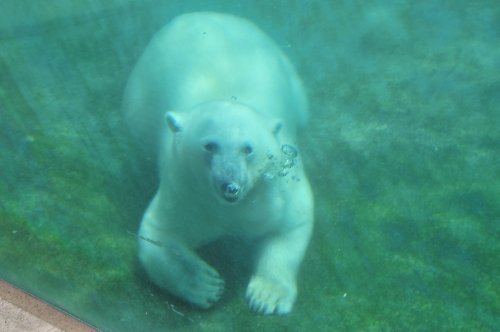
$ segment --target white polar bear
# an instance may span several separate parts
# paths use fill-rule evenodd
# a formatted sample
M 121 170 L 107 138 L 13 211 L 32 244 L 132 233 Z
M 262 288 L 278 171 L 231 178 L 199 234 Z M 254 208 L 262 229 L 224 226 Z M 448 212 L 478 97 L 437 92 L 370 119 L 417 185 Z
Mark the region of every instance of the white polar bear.
M 225 284 L 219 274 L 195 253 L 194 249 L 225 236 L 240 236 L 258 241 L 259 247 L 253 272 L 246 293 L 251 309 L 264 314 L 285 314 L 291 311 L 296 298 L 296 274 L 310 238 L 313 222 L 313 197 L 296 150 L 293 146 L 297 126 L 307 120 L 307 100 L 301 83 L 289 61 L 272 41 L 252 23 L 238 17 L 214 13 L 192 13 L 178 17 L 156 34 L 133 71 L 125 92 L 124 108 L 128 122 L 145 147 L 158 148 L 160 157 L 160 183 L 158 191 L 144 214 L 139 231 L 139 258 L 151 279 L 160 287 L 193 304 L 206 309 L 219 300 Z M 165 117 L 167 125 L 161 125 Z

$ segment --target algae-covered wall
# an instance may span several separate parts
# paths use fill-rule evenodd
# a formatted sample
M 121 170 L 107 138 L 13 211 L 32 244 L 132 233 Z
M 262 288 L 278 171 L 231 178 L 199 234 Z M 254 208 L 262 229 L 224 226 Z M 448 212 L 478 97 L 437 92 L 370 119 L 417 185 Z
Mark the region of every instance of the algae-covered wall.
M 106 331 L 170 330 L 189 331 L 399 331 L 492 331 L 500 325 L 499 270 L 500 186 L 500 7 L 496 1 L 191 1 L 23 1 L 3 0 L 0 15 L 0 276 Z M 209 311 L 199 311 L 179 302 L 151 285 L 136 262 L 136 232 L 141 215 L 157 184 L 153 161 L 142 160 L 121 119 L 121 96 L 128 74 L 153 33 L 177 14 L 197 10 L 216 10 L 248 17 L 274 38 L 295 64 L 309 93 L 311 121 L 300 137 L 300 146 L 316 199 L 316 229 L 299 277 L 299 297 L 294 312 L 286 317 L 264 317 L 251 314 L 243 300 L 249 269 L 238 241 L 221 243 L 203 252 L 225 275 L 228 288 L 221 302 Z

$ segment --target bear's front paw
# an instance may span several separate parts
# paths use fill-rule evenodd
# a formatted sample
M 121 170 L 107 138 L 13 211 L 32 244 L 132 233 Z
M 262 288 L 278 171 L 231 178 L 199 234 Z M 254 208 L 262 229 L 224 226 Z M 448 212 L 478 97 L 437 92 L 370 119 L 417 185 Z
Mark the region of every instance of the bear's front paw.
M 259 276 L 253 276 L 251 279 L 246 292 L 246 297 L 252 310 L 262 314 L 275 314 L 282 315 L 287 314 L 291 311 L 296 298 L 296 288 L 294 283 L 281 280 L 275 280 Z
M 181 296 L 189 302 L 202 308 L 209 308 L 219 300 L 224 290 L 224 282 L 216 270 L 206 264 L 196 272 L 189 275 L 185 275 L 182 280 L 179 281 L 178 286 L 181 293 Z

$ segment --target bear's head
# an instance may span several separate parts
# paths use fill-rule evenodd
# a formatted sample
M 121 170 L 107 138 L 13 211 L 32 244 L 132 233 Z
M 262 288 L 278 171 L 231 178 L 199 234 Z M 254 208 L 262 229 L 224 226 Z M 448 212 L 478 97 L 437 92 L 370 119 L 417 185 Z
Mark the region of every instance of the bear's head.
M 226 203 L 235 203 L 243 199 L 246 195 L 264 175 L 265 171 L 273 158 L 279 152 L 280 146 L 277 138 L 282 124 L 279 120 L 271 120 L 260 114 L 250 107 L 240 103 L 225 101 L 218 101 L 201 104 L 186 112 L 166 112 L 166 119 L 167 123 L 174 136 L 172 148 L 173 157 L 185 171 L 189 173 L 189 177 L 195 179 L 194 185 L 201 186 L 196 189 L 202 191 L 207 188 L 214 193 L 219 200 Z

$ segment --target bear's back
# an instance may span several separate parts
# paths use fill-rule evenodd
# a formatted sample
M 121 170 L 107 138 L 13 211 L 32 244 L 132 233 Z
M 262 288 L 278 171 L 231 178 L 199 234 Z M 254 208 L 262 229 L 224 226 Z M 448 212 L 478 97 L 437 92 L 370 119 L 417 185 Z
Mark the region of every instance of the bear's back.
M 307 121 L 307 99 L 300 80 L 290 62 L 270 38 L 249 21 L 231 15 L 201 12 L 187 14 L 179 16 L 157 33 L 147 48 L 133 72 L 126 90 L 125 105 L 128 120 L 136 134 L 141 137 L 153 136 L 153 140 L 158 138 L 163 115 L 167 110 L 186 111 L 199 104 L 215 100 L 233 100 L 249 105 L 259 112 L 273 118 L 280 118 L 284 123 L 284 128 L 289 136 L 295 136 L 296 128 Z

